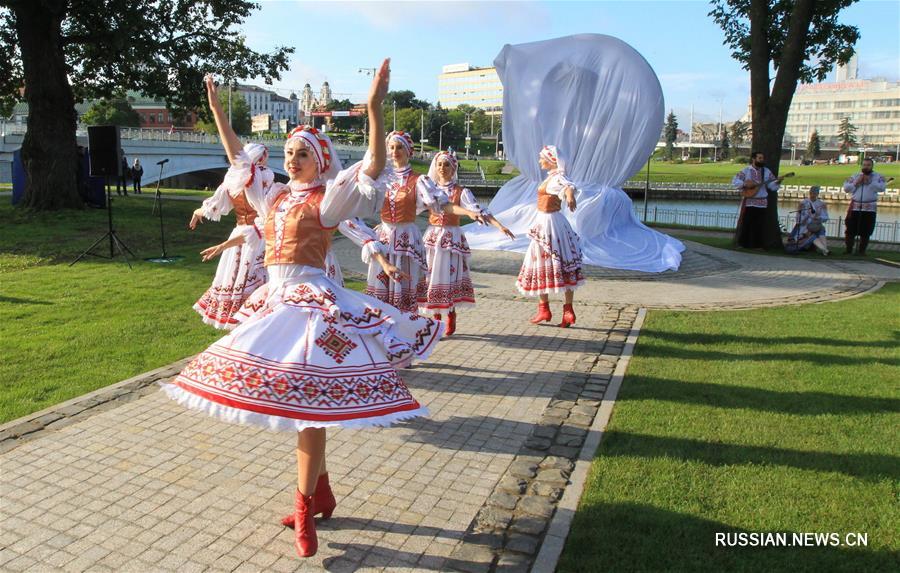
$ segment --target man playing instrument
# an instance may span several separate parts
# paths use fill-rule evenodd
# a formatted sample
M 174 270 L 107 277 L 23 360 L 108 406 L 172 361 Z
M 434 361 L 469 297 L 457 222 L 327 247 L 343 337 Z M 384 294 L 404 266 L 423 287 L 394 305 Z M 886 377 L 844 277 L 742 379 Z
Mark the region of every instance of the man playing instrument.
M 765 158 L 763 153 L 755 151 L 751 154 L 751 164 L 736 174 L 732 181 L 732 186 L 743 194 L 739 216 L 736 239 L 739 246 L 745 248 L 765 248 L 765 237 L 766 209 L 768 205 L 768 191 L 777 191 L 784 176 L 776 178 L 765 165 Z
M 858 254 L 864 257 L 868 245 L 869 239 L 875 228 L 878 193 L 884 193 L 887 183 L 882 175 L 874 171 L 874 163 L 871 158 L 867 158 L 862 161 L 862 171 L 846 179 L 843 187 L 844 191 L 851 194 L 851 202 L 847 212 L 845 232 L 845 240 L 846 254 L 852 254 L 856 236 L 859 236 Z

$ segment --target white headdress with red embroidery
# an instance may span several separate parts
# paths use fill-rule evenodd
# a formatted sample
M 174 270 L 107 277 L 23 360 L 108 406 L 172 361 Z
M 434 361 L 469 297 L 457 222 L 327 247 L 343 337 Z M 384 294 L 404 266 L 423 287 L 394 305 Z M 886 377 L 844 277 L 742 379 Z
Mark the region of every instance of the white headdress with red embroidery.
M 547 145 L 542 148 L 540 152 L 540 157 L 545 159 L 556 165 L 556 171 L 561 174 L 565 175 L 565 162 L 561 156 L 557 147 L 553 145 Z
M 253 164 L 257 164 L 262 165 L 268 157 L 268 149 L 265 145 L 257 143 L 249 143 L 243 146 L 244 151 L 248 156 Z
M 326 180 L 334 179 L 341 168 L 341 162 L 334 151 L 333 145 L 330 139 L 327 135 L 308 125 L 296 127 L 291 131 L 285 144 L 293 140 L 299 140 L 303 142 L 307 148 L 311 150 L 317 165 L 320 177 Z
M 406 150 L 411 157 L 414 147 L 414 143 L 410 134 L 399 130 L 390 132 L 386 139 L 386 143 L 393 141 L 399 142 Z
M 453 171 L 451 178 L 451 183 L 456 183 L 458 179 L 457 172 L 458 174 L 458 160 L 449 153 L 445 151 L 439 151 L 433 158 L 429 167 L 428 176 L 431 180 L 435 182 L 439 181 L 438 174 L 438 165 L 441 160 L 449 161 L 452 167 Z

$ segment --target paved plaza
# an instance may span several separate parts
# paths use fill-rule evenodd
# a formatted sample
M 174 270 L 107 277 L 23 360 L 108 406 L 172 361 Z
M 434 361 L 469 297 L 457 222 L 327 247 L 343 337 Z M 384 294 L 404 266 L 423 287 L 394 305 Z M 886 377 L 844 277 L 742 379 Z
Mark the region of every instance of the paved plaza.
M 430 361 L 402 373 L 417 398 L 431 409 L 431 416 L 376 430 L 329 430 L 328 468 L 339 505 L 333 517 L 318 526 L 320 546 L 317 556 L 303 561 L 294 554 L 292 533 L 277 521 L 292 508 L 294 481 L 294 436 L 222 423 L 186 410 L 165 398 L 154 382 L 173 376 L 181 363 L 121 383 L 0 427 L 0 571 L 448 571 L 544 571 L 552 568 L 555 558 L 539 553 L 549 539 L 561 544 L 557 516 L 581 494 L 576 462 L 587 463 L 597 443 L 599 418 L 609 410 L 631 346 L 625 341 L 641 318 L 640 308 L 747 308 L 845 299 L 878 289 L 886 281 L 900 280 L 900 269 L 868 262 L 795 259 L 730 252 L 691 243 L 680 271 L 653 276 L 593 268 L 575 304 L 579 323 L 569 330 L 528 324 L 535 303 L 517 295 L 513 285 L 521 254 L 476 251 L 472 263 L 479 301 L 475 308 L 461 313 L 458 334 L 441 343 Z M 335 243 L 348 274 L 363 273 L 357 250 L 344 239 Z

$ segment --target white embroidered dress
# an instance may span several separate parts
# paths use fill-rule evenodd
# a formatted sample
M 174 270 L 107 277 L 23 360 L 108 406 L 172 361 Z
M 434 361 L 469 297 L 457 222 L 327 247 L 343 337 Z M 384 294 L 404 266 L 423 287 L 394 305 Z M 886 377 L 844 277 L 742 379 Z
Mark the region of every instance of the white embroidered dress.
M 387 256 L 386 246 L 380 242 L 377 234 L 361 219 L 357 217 L 340 222 L 338 231 L 361 249 L 361 259 L 366 264 L 374 263 L 378 264 L 374 257 L 376 253 Z M 325 265 L 326 275 L 337 283 L 343 286 L 344 282 L 343 275 L 339 261 L 332 248 L 330 249 L 325 259 Z
M 248 181 L 238 179 L 235 173 L 230 173 L 212 196 L 204 200 L 201 207 L 203 217 L 211 221 L 218 221 L 233 210 L 236 211 L 238 222 L 228 239 L 243 235 L 245 240 L 243 244 L 225 250 L 220 256 L 212 284 L 193 306 L 205 323 L 220 329 L 232 329 L 238 322 L 234 316 L 249 296 L 268 279 L 263 265 L 265 245 L 261 232 L 261 222 L 253 215 L 246 215 L 248 204 L 243 192 Z M 257 167 L 254 176 L 259 178 L 264 189 L 268 190 L 273 183 L 274 175 L 270 169 Z
M 423 237 L 426 250 L 428 268 L 427 273 L 427 290 L 424 297 L 420 297 L 418 302 L 420 311 L 426 313 L 452 312 L 458 307 L 471 306 L 475 304 L 474 289 L 469 273 L 469 260 L 471 253 L 466 237 L 459 224 L 460 216 L 442 214 L 429 216 L 431 224 L 427 229 Z M 470 190 L 452 183 L 447 185 L 436 185 L 442 197 L 447 197 L 449 201 L 471 211 L 488 214 L 478 203 Z
M 252 424 L 275 430 L 300 430 L 310 427 L 359 427 L 389 424 L 393 421 L 427 414 L 427 410 L 414 399 L 396 370 L 415 358 L 426 359 L 442 335 L 443 325 L 425 318 L 401 312 L 373 298 L 343 288 L 327 277 L 323 268 L 298 264 L 270 264 L 267 268 L 270 280 L 244 304 L 251 313 L 239 327 L 198 355 L 171 383 L 162 385 L 169 396 L 186 406 L 230 422 Z M 327 182 L 318 207 L 319 223 L 326 230 L 351 217 L 370 215 L 381 202 L 385 182 L 371 180 L 361 170 L 362 161 L 346 169 Z M 266 213 L 274 229 L 271 249 L 276 254 L 292 231 L 284 223 L 292 208 L 305 204 L 314 194 L 312 185 L 276 185 L 266 194 L 260 185 L 251 185 L 246 192 L 259 213 Z M 242 153 L 232 170 L 246 172 L 251 167 Z M 289 194 L 276 203 L 281 193 Z
M 538 213 L 536 221 L 527 234 L 531 240 L 516 282 L 517 289 L 522 294 L 528 296 L 537 296 L 541 294 L 561 293 L 567 290 L 576 290 L 585 280 L 582 271 L 582 252 L 580 246 L 580 239 L 561 210 L 565 201 L 565 189 L 573 184 L 555 170 L 550 172 L 538 190 Z
M 387 260 L 410 278 L 399 282 L 393 281 L 374 259 L 369 264 L 366 293 L 407 312 L 416 312 L 419 298 L 426 296 L 428 264 L 421 232 L 415 221 L 395 223 L 385 220 L 385 215 L 392 216 L 404 212 L 416 215 L 434 205 L 439 206 L 446 202 L 446 198 L 441 199 L 433 182 L 425 175 L 419 176 L 415 188 L 414 197 L 408 193 L 401 199 L 401 193 L 408 183 L 409 177 L 413 175 L 411 167 L 407 166 L 400 170 L 386 170 L 390 178 L 382 209 L 382 221 L 375 229 L 380 241 L 387 246 Z M 414 201 L 416 205 L 407 204 Z

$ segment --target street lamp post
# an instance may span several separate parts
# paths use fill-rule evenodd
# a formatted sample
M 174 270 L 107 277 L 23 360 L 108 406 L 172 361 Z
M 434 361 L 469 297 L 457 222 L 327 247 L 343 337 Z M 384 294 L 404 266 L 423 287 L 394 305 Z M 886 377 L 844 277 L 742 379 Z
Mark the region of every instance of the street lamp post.
M 471 114 L 467 113 L 465 114 L 466 132 L 466 136 L 465 140 L 466 146 L 466 159 L 469 160 L 469 151 L 471 139 L 470 136 L 470 125 L 472 122 L 470 119 Z
M 441 125 L 439 129 L 439 151 L 443 151 L 442 142 L 442 131 L 444 127 L 450 123 L 450 121 L 448 121 Z

